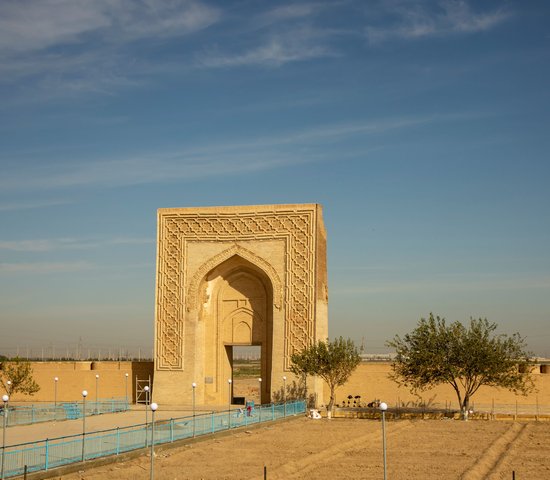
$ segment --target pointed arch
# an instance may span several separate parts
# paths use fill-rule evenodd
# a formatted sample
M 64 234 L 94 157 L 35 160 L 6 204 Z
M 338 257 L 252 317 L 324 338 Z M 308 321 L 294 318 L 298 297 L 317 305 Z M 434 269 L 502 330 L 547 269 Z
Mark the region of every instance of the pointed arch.
M 197 306 L 198 290 L 201 282 L 210 271 L 233 256 L 238 256 L 248 261 L 264 272 L 271 281 L 273 289 L 273 302 L 275 307 L 280 311 L 282 303 L 282 284 L 276 271 L 267 261 L 250 251 L 237 244 L 216 255 L 201 265 L 189 283 L 186 296 L 187 310 L 194 310 Z

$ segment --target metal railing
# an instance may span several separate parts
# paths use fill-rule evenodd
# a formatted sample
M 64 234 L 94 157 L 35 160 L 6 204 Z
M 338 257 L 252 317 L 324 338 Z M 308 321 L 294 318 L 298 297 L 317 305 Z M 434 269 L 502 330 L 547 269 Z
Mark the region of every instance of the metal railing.
M 469 416 L 473 418 L 484 418 L 488 419 L 505 418 L 535 418 L 550 416 L 550 405 L 513 403 L 508 404 L 500 403 L 477 403 L 471 402 Z M 461 412 L 457 402 L 433 403 L 410 402 L 393 404 L 388 402 L 388 409 L 385 415 L 389 418 L 400 418 L 408 416 L 433 417 L 447 417 L 451 418 L 460 416 Z M 358 416 L 362 418 L 377 418 L 380 414 L 378 405 L 369 406 L 365 405 L 357 406 L 349 406 L 345 404 L 335 408 L 335 415 L 347 417 Z
M 6 478 L 32 472 L 49 469 L 73 463 L 122 453 L 146 447 L 153 442 L 151 423 L 43 440 L 36 442 L 7 446 L 2 449 L 0 461 L 3 455 L 4 473 Z M 277 420 L 305 412 L 306 408 L 306 401 L 298 400 L 284 403 L 256 406 L 250 413 L 245 409 L 235 409 L 222 412 L 213 412 L 167 420 L 155 421 L 154 436 L 155 445 L 208 434 L 254 424 Z
M 7 426 L 25 425 L 43 422 L 52 421 L 68 420 L 82 418 L 83 414 L 83 402 L 64 402 L 55 404 L 47 404 L 24 406 L 8 406 Z M 114 413 L 126 411 L 130 408 L 126 398 L 113 398 L 86 402 L 86 416 L 108 413 Z M 4 415 L 3 407 L 0 407 L 0 417 Z

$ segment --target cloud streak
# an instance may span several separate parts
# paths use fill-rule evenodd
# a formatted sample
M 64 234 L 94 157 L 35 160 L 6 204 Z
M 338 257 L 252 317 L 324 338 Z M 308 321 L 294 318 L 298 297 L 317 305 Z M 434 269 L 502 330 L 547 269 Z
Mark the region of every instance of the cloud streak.
M 0 241 L 0 250 L 4 250 L 22 252 L 46 252 L 58 250 L 78 250 L 98 248 L 107 246 L 126 245 L 134 245 L 153 244 L 155 240 L 146 238 L 130 238 L 119 237 L 115 238 L 102 240 L 90 240 L 70 238 L 46 239 L 19 240 L 15 241 Z
M 203 30 L 220 21 L 222 17 L 221 10 L 205 4 L 198 0 L 176 0 L 169 2 L 157 0 L 7 0 L 0 3 L 0 83 L 15 83 L 27 78 L 36 85 L 53 93 L 95 92 L 108 93 L 122 86 L 140 84 L 139 75 L 146 71 L 147 57 L 145 53 L 170 40 L 175 40 Z
M 481 276 L 473 274 L 471 278 L 452 280 L 445 278 L 438 282 L 424 280 L 394 281 L 378 282 L 374 285 L 365 284 L 332 291 L 339 295 L 370 295 L 412 293 L 416 294 L 423 293 L 428 293 L 432 295 L 436 293 L 454 292 L 508 291 L 550 289 L 550 277 L 530 277 L 503 275 L 504 276 L 490 275 Z
M 8 0 L 0 3 L 0 52 L 21 54 L 61 46 L 79 45 L 90 40 L 92 35 L 98 35 L 100 43 L 114 45 L 130 41 L 145 39 L 181 36 L 201 30 L 219 21 L 221 14 L 219 10 L 197 1 L 189 0 L 178 0 L 167 2 L 160 0 L 95 0 L 91 2 L 86 0 Z
M 16 274 L 20 273 L 25 274 L 43 274 L 66 273 L 71 273 L 90 270 L 96 267 L 87 262 L 79 261 L 77 262 L 43 262 L 21 263 L 0 263 L 0 274 Z
M 485 12 L 476 12 L 464 1 L 446 0 L 438 3 L 438 9 L 428 8 L 420 3 L 399 2 L 390 4 L 387 12 L 395 21 L 385 26 L 370 25 L 365 28 L 366 35 L 370 43 L 374 44 L 395 39 L 407 39 L 411 40 L 434 36 L 444 36 L 479 32 L 488 30 L 500 24 L 511 16 L 511 12 L 503 8 Z
M 169 182 L 214 176 L 243 174 L 269 170 L 286 166 L 330 160 L 324 146 L 337 143 L 354 136 L 378 135 L 397 130 L 465 118 L 465 115 L 433 115 L 429 116 L 403 117 L 343 124 L 323 125 L 313 128 L 260 138 L 252 142 L 235 142 L 152 154 L 110 159 L 99 159 L 78 163 L 71 161 L 28 166 L 25 170 L 18 167 L 11 172 L 6 168 L 0 180 L 0 189 L 7 191 L 49 190 L 65 188 L 101 186 L 108 187 Z

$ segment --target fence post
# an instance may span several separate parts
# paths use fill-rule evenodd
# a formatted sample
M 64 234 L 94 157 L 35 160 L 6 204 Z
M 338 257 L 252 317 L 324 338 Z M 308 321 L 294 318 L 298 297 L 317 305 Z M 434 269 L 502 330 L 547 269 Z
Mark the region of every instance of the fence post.
M 272 408 L 272 420 L 275 420 L 275 404 L 273 403 L 271 404 Z
M 212 411 L 211 414 L 211 428 L 213 434 L 215 432 L 214 417 L 214 411 Z
M 34 424 L 35 418 L 34 405 L 31 405 L 31 423 Z
M 48 470 L 49 466 L 49 440 L 50 439 L 46 438 L 45 443 L 45 470 Z
M 119 455 L 120 451 L 120 431 L 119 427 L 117 427 L 116 436 L 116 455 Z

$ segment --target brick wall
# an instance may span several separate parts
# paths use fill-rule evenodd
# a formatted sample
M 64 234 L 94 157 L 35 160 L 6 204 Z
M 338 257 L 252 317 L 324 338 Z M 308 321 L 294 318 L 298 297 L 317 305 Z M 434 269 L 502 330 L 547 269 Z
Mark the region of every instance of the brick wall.
M 136 377 L 142 381 L 153 377 L 153 362 L 111 361 L 92 362 L 88 361 L 62 361 L 57 362 L 31 362 L 34 380 L 40 385 L 40 391 L 31 396 L 15 393 L 11 398 L 11 402 L 25 402 L 38 403 L 42 402 L 53 403 L 54 399 L 55 383 L 54 378 L 58 376 L 57 389 L 57 402 L 81 400 L 83 390 L 88 390 L 88 400 L 94 401 L 96 397 L 96 375 L 99 375 L 98 383 L 98 395 L 100 399 L 117 398 L 124 398 L 126 394 L 126 373 L 128 373 L 128 380 L 127 384 L 129 400 L 135 401 Z

